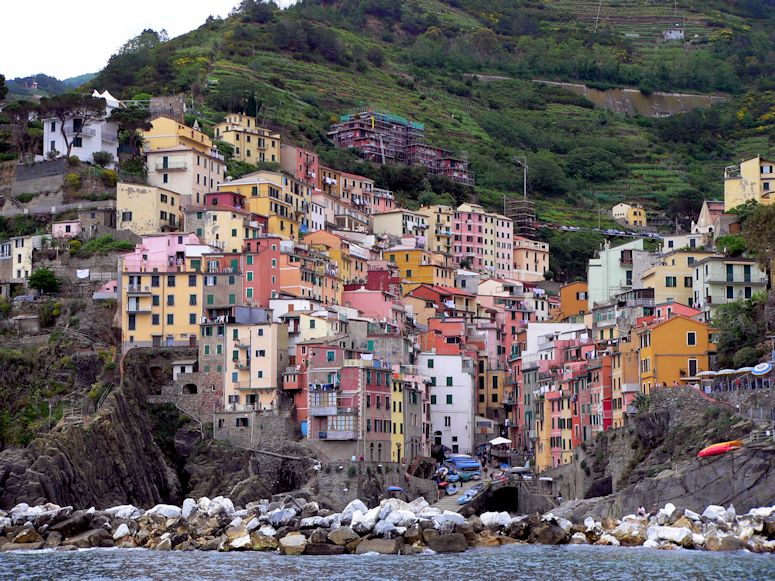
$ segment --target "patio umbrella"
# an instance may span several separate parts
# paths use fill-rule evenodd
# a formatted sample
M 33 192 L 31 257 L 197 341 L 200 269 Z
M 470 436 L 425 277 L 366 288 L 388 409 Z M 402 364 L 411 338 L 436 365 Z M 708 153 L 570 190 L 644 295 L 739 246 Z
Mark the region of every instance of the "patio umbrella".
M 736 372 L 736 370 L 732 369 L 725 369 L 718 371 L 717 375 L 728 375 L 735 374 Z
M 754 375 L 758 376 L 762 376 L 767 374 L 772 371 L 772 362 L 764 362 L 766 363 L 761 363 L 754 366 L 751 372 Z
M 753 367 L 742 367 L 738 369 L 737 368 L 736 373 L 747 373 L 753 371 Z
M 696 374 L 696 377 L 707 377 L 714 376 L 718 373 L 714 371 L 703 371 Z
M 492 445 L 497 445 L 510 444 L 511 440 L 500 436 L 495 438 L 489 442 Z

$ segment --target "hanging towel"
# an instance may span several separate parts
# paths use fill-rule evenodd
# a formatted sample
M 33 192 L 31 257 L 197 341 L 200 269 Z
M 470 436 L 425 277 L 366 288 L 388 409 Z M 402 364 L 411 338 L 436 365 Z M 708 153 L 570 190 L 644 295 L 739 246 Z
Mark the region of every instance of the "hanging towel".
M 88 279 L 90 275 L 90 269 L 78 269 L 77 268 L 76 273 L 77 278 L 82 279 Z

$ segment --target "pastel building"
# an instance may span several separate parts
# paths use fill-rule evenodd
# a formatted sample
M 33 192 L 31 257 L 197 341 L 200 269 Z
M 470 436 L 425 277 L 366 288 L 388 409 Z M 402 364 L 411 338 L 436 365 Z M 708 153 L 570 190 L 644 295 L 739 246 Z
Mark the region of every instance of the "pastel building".
M 758 156 L 735 165 L 726 167 L 724 174 L 724 210 L 728 211 L 750 200 L 767 205 L 772 203 L 775 190 L 775 162 Z
M 234 159 L 253 165 L 264 162 L 280 163 L 280 153 L 281 141 L 280 134 L 258 126 L 257 118 L 242 114 L 234 113 L 226 116 L 225 120 L 214 127 L 214 139 L 223 141 L 231 145 L 234 149 Z
M 318 188 L 319 161 L 319 157 L 317 153 L 297 146 L 285 144 L 281 144 L 280 149 L 280 163 L 282 171 L 293 176 L 297 179 L 315 188 Z
M 518 280 L 532 282 L 544 280 L 546 272 L 549 270 L 549 244 L 544 242 L 534 240 L 520 236 L 514 236 L 513 241 L 513 257 L 514 269 L 513 276 Z
M 116 228 L 122 230 L 129 230 L 141 236 L 176 230 L 180 228 L 182 221 L 181 194 L 155 186 L 118 182 L 117 187 L 116 212 Z
M 513 221 L 502 215 L 486 212 L 480 205 L 467 203 L 459 206 L 454 213 L 453 222 L 452 254 L 461 266 L 497 277 L 511 277 L 513 268 Z
M 693 289 L 693 299 L 691 306 L 704 311 L 703 320 L 710 320 L 718 306 L 729 303 L 752 298 L 754 294 L 766 291 L 768 280 L 766 274 L 754 259 L 728 257 L 715 255 L 701 259 L 692 265 L 694 270 Z
M 590 311 L 596 303 L 604 303 L 614 296 L 633 288 L 633 283 L 635 279 L 633 275 L 634 265 L 633 253 L 643 250 L 643 239 L 637 239 L 615 247 L 611 247 L 607 240 L 595 257 L 589 260 L 587 272 L 588 290 L 588 304 Z

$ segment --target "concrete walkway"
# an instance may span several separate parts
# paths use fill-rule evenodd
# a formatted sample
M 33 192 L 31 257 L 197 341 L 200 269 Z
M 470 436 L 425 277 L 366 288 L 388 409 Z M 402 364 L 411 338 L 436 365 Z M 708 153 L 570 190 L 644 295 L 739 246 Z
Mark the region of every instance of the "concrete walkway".
M 467 482 L 462 483 L 462 486 L 456 494 L 450 496 L 445 494 L 435 503 L 431 505 L 442 512 L 446 510 L 454 512 L 458 512 L 466 505 L 459 505 L 458 500 L 463 493 L 477 484 L 481 482 L 481 480 L 470 480 Z

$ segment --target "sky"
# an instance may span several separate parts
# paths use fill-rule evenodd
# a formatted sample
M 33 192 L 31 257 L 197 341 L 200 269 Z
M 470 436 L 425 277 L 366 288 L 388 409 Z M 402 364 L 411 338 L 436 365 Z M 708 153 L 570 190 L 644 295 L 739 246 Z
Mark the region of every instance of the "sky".
M 131 0 L 127 2 L 108 2 L 93 0 L 5 0 L 3 4 L 2 29 L 0 36 L 0 73 L 8 79 L 42 73 L 62 79 L 101 70 L 111 55 L 127 41 L 147 28 L 157 30 L 166 29 L 171 38 L 199 27 L 209 15 L 226 17 L 240 0 Z M 290 4 L 294 0 L 281 0 L 280 5 Z

